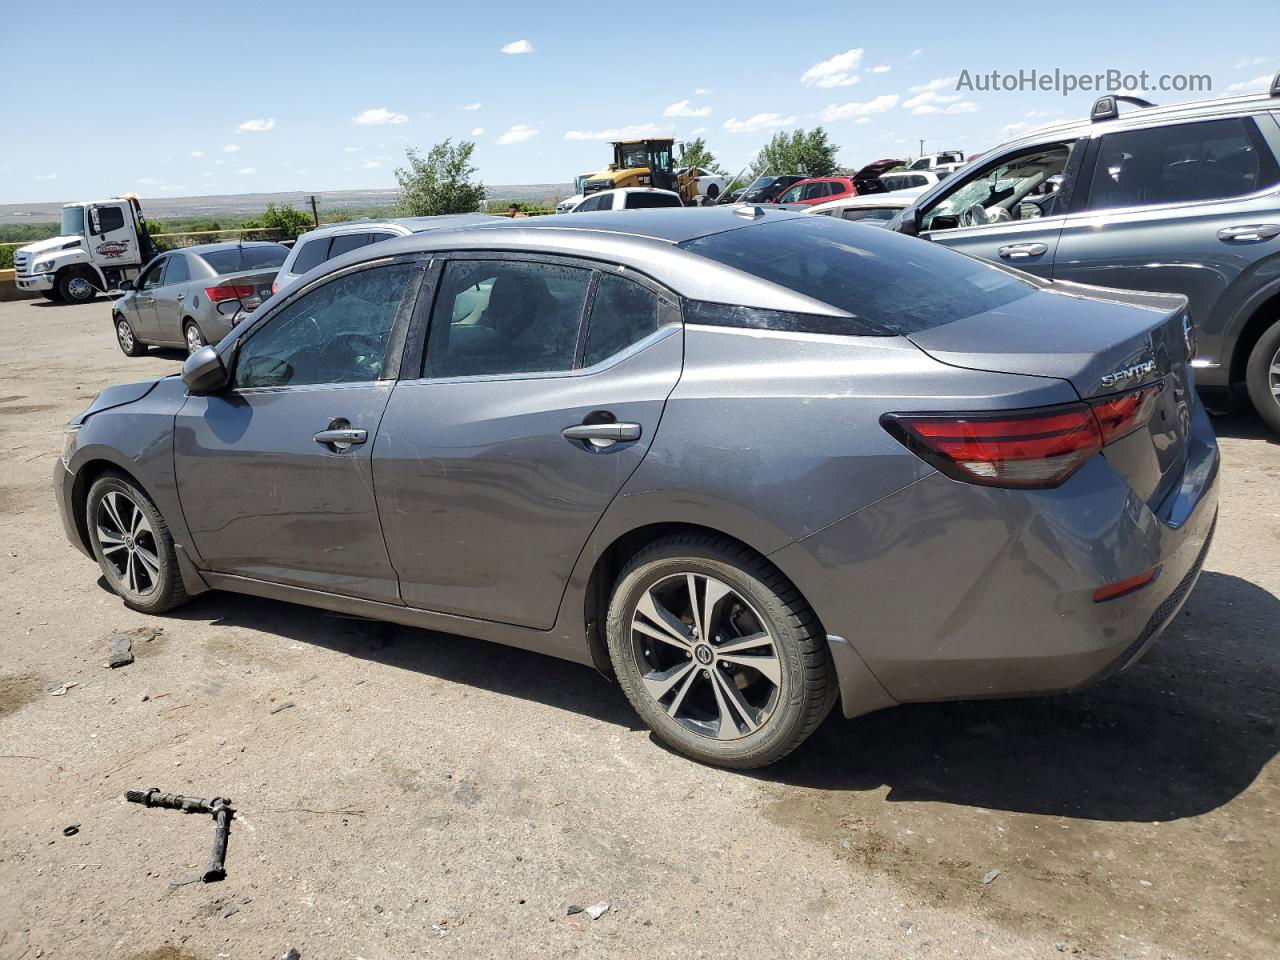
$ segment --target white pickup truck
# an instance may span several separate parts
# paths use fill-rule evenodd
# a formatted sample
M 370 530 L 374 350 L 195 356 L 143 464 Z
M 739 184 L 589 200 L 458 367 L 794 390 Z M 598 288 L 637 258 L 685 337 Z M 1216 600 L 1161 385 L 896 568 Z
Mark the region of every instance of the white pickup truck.
M 60 235 L 19 248 L 14 255 L 15 282 L 18 289 L 42 293 L 49 300 L 71 303 L 88 302 L 100 293 L 118 289 L 122 282 L 136 277 L 142 268 L 156 253 L 136 196 L 129 194 L 103 201 L 70 203 L 63 206 Z

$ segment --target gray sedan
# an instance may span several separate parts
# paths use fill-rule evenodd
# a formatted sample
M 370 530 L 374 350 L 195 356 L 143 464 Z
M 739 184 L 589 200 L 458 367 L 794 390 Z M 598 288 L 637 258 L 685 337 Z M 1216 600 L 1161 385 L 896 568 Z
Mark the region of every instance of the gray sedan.
M 363 247 L 310 273 L 221 342 L 189 357 L 182 376 L 107 389 L 73 422 L 54 481 L 66 533 L 130 608 L 156 615 L 209 588 L 253 594 L 523 647 L 592 666 L 612 677 L 659 738 L 702 762 L 749 768 L 778 760 L 811 734 L 836 702 L 849 717 L 908 701 L 1048 692 L 1075 688 L 1135 662 L 1179 611 L 1200 572 L 1216 518 L 1218 450 L 1188 368 L 1193 343 L 1184 298 L 1051 283 L 905 236 L 831 218 L 741 208 L 579 214 L 435 231 Z
M 238 319 L 270 297 L 272 281 L 290 250 L 275 242 L 227 242 L 194 246 L 158 255 L 135 281 L 126 281 L 121 288 L 126 293 L 112 305 L 112 321 L 120 349 L 128 356 L 143 355 L 149 345 L 185 347 L 189 353 L 222 339 Z

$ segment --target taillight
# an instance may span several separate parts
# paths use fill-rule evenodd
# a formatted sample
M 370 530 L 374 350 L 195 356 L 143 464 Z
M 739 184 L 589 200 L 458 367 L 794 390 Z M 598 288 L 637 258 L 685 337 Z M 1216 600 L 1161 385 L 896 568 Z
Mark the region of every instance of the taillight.
M 272 291 L 272 295 L 274 296 L 278 293 L 279 285 L 277 280 L 273 280 L 271 289 Z
M 210 302 L 215 303 L 233 299 L 245 299 L 253 295 L 254 289 L 253 285 L 221 285 L 207 288 L 204 291 Z
M 889 433 L 927 462 L 950 478 L 980 485 L 1025 489 L 1057 487 L 1108 443 L 1132 432 L 1150 420 L 1162 384 L 1154 384 L 1120 395 L 1047 408 L 999 413 L 885 414 L 880 421 Z

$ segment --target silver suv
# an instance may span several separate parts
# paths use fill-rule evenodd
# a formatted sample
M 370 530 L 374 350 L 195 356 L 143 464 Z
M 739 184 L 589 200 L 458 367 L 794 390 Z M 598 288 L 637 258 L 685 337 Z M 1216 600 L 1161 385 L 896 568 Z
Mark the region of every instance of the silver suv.
M 1045 127 L 1002 144 L 927 192 L 887 226 L 940 242 L 966 253 L 1015 266 L 1041 277 L 1136 290 L 1186 294 L 1200 342 L 1194 365 L 1198 387 L 1247 396 L 1267 423 L 1280 433 L 1280 161 L 1280 73 L 1268 92 L 1159 107 L 1131 97 L 1108 95 L 1097 100 L 1087 120 Z M 1120 114 L 1121 101 L 1141 108 Z

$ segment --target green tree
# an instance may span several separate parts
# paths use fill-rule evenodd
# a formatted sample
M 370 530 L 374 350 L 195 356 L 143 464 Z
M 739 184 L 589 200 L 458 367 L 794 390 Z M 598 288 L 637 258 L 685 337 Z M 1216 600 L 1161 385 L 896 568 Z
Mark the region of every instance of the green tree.
M 826 131 L 820 126 L 810 131 L 798 129 L 789 134 L 785 132 L 777 132 L 760 151 L 752 164 L 752 177 L 803 173 L 810 177 L 821 177 L 834 175 L 839 169 L 836 158 L 839 147 L 831 142 Z
M 424 216 L 476 212 L 485 200 L 485 189 L 482 183 L 474 179 L 477 169 L 471 162 L 475 142 L 459 141 L 455 146 L 450 138 L 432 146 L 425 158 L 412 148 L 405 149 L 409 167 L 397 168 L 395 174 L 401 190 L 400 206 L 407 215 Z
M 280 231 L 280 239 L 295 238 L 301 233 L 313 228 L 314 224 L 310 215 L 287 204 L 280 207 L 271 202 L 260 217 L 244 222 L 243 227 L 247 229 L 271 229 Z
M 686 143 L 680 159 L 681 166 L 698 167 L 709 173 L 724 175 L 725 171 L 719 166 L 713 153 L 707 148 L 704 138 L 698 137 Z

